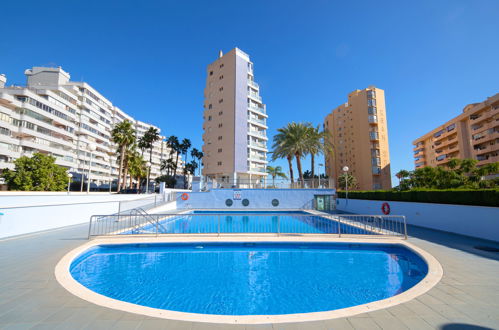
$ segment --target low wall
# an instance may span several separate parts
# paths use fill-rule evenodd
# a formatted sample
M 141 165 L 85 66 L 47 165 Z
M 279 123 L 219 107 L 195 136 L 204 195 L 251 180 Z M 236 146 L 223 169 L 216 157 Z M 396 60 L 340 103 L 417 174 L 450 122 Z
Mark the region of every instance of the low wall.
M 428 203 L 400 202 L 388 201 L 392 215 L 405 215 L 408 224 L 440 230 L 495 241 L 499 241 L 499 208 L 495 207 L 444 204 Z M 381 207 L 384 201 L 362 200 L 349 199 L 347 205 L 345 199 L 338 199 L 338 203 L 337 208 L 340 210 L 360 214 L 382 214 Z
M 334 194 L 336 190 L 324 189 L 214 189 L 208 192 L 196 192 L 188 193 L 189 199 L 184 201 L 180 197 L 183 193 L 177 193 L 177 208 L 180 209 L 240 209 L 294 209 L 311 208 L 311 204 L 315 194 Z M 233 205 L 229 208 L 225 203 L 227 199 L 233 200 Z M 246 207 L 241 204 L 243 199 L 249 199 L 249 205 Z M 272 206 L 272 200 L 276 198 L 279 202 L 279 206 Z M 240 196 L 235 196 L 235 191 L 237 195 L 240 191 Z
M 150 199 L 151 195 L 95 193 L 86 194 L 76 193 L 40 193 L 8 192 L 6 193 L 0 193 L 0 213 L 4 213 L 0 218 L 0 238 L 14 236 L 88 222 L 91 215 L 117 213 L 119 209 L 119 205 L 121 201 L 130 201 L 140 199 Z

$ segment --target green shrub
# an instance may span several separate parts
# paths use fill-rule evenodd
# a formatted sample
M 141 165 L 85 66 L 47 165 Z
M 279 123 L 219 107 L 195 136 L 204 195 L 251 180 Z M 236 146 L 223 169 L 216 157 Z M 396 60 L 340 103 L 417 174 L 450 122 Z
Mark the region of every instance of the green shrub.
M 369 191 L 348 191 L 348 199 L 376 200 L 389 201 L 420 202 L 425 203 L 459 204 L 466 205 L 489 206 L 499 206 L 499 189 L 486 189 L 478 190 L 456 189 L 447 189 L 443 190 L 431 189 L 416 189 L 408 191 L 383 190 Z M 345 198 L 345 191 L 338 191 L 338 197 Z

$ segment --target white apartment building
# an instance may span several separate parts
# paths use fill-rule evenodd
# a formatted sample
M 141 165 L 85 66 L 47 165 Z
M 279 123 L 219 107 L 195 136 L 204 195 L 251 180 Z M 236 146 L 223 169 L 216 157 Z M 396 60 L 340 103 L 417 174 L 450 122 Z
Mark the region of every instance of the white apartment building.
M 73 181 L 80 181 L 82 173 L 85 179 L 90 169 L 92 188 L 98 187 L 103 188 L 109 187 L 109 183 L 117 181 L 118 171 L 116 147 L 111 140 L 111 131 L 114 125 L 126 119 L 133 123 L 139 138 L 151 125 L 136 120 L 113 104 L 87 83 L 70 81 L 70 75 L 61 68 L 34 67 L 25 71 L 27 78 L 27 86 L 6 86 L 6 76 L 0 75 L 0 168 L 14 168 L 13 161 L 22 156 L 31 156 L 35 151 L 54 156 L 57 164 L 65 167 L 73 174 Z M 151 180 L 161 175 L 160 161 L 170 156 L 163 136 L 161 140 L 155 143 L 151 168 Z M 90 165 L 90 152 L 87 147 L 91 144 L 96 145 L 96 150 L 92 152 L 92 159 Z M 149 160 L 149 152 L 145 151 L 144 158 Z
M 237 186 L 242 187 L 263 184 L 267 176 L 266 172 L 267 158 L 267 117 L 266 108 L 259 93 L 261 89 L 254 79 L 253 65 L 248 55 L 236 47 L 228 53 L 224 55 L 220 52 L 219 58 L 208 66 L 205 92 L 203 133 L 203 175 L 223 186 Z

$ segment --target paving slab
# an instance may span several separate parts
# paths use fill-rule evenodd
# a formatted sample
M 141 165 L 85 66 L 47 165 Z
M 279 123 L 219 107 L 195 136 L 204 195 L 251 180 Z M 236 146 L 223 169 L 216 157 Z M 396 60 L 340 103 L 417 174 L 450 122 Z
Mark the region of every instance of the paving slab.
M 381 310 L 344 318 L 317 322 L 253 325 L 232 325 L 185 322 L 161 319 L 104 308 L 75 297 L 59 285 L 54 276 L 54 268 L 63 255 L 86 241 L 87 226 L 83 225 L 12 239 L 0 240 L 0 263 L 4 271 L 0 272 L 0 329 L 134 329 L 187 329 L 191 330 L 224 329 L 252 330 L 285 329 L 438 329 L 446 330 L 465 329 L 499 329 L 499 254 L 475 249 L 477 245 L 499 245 L 492 242 L 421 228 L 409 226 L 409 241 L 435 256 L 443 266 L 444 275 L 440 283 L 424 295 L 405 303 Z

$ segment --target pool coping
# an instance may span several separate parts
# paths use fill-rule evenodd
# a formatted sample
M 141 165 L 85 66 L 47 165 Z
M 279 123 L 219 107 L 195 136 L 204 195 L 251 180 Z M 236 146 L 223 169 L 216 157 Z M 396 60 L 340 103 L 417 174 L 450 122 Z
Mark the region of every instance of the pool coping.
M 240 324 L 260 324 L 321 321 L 350 316 L 382 309 L 407 302 L 427 292 L 439 282 L 443 275 L 443 269 L 437 259 L 427 252 L 411 243 L 398 239 L 371 239 L 303 236 L 257 237 L 253 236 L 235 237 L 161 237 L 154 237 L 99 238 L 90 241 L 74 249 L 65 255 L 58 263 L 55 268 L 55 276 L 58 282 L 68 291 L 78 297 L 94 304 L 109 308 L 137 314 L 166 319 L 184 321 L 211 323 Z M 222 315 L 190 313 L 173 311 L 143 306 L 114 299 L 95 292 L 87 288 L 75 280 L 70 273 L 70 266 L 73 260 L 86 250 L 96 245 L 109 244 L 150 243 L 180 243 L 182 242 L 301 242 L 359 243 L 374 244 L 392 244 L 401 245 L 411 250 L 423 259 L 428 264 L 428 274 L 414 287 L 395 296 L 365 304 L 330 311 L 290 314 L 268 315 Z

